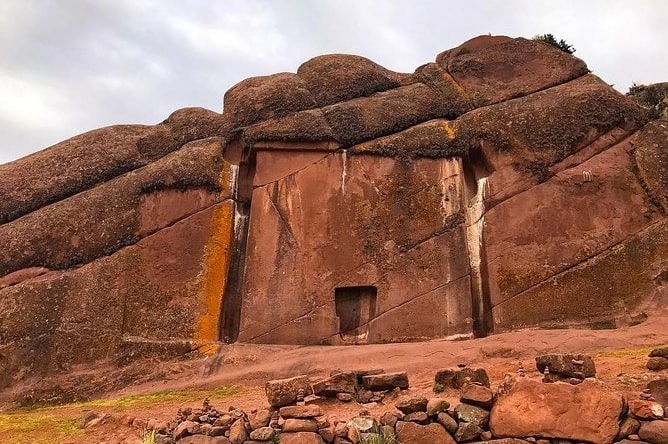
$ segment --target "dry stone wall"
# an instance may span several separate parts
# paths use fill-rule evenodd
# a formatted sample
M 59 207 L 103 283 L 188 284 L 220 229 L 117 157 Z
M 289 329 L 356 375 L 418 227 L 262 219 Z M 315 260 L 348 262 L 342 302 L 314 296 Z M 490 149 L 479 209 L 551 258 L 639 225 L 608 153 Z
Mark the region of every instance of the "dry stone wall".
M 329 378 L 313 381 L 304 376 L 266 382 L 266 391 L 269 407 L 263 406 L 247 412 L 230 406 L 227 410 L 215 409 L 206 399 L 201 409 L 180 409 L 172 422 L 149 420 L 137 425 L 155 429 L 159 443 L 192 443 L 247 444 L 265 442 L 360 444 L 384 443 L 411 444 L 489 443 L 494 444 L 640 443 L 661 444 L 668 442 L 668 406 L 664 403 L 666 379 L 657 379 L 638 395 L 627 397 L 613 391 L 595 378 L 595 366 L 591 356 L 550 354 L 536 357 L 536 367 L 543 377 L 527 376 L 522 368 L 516 376 L 507 374 L 503 380 L 490 382 L 485 370 L 465 367 L 439 370 L 434 381 L 448 398 L 439 395 L 426 397 L 409 389 L 408 375 L 404 372 L 384 373 L 382 369 L 333 371 Z M 339 403 L 359 403 L 359 414 L 351 417 L 328 413 Z

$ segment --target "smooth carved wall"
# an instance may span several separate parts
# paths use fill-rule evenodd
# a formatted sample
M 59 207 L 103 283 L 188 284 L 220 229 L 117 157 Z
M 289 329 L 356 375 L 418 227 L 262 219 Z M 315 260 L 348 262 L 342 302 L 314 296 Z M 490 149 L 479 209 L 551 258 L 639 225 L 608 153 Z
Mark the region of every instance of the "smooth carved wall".
M 472 333 L 472 316 L 469 266 L 464 219 L 464 183 L 461 159 L 416 159 L 409 162 L 376 156 L 282 151 L 262 151 L 257 153 L 257 177 L 270 177 L 268 170 L 290 163 L 295 171 L 283 170 L 284 175 L 254 188 L 251 206 L 239 342 L 311 344 L 356 342 L 350 335 L 342 336 L 335 298 L 336 290 L 351 287 L 375 287 L 376 293 L 373 304 L 362 293 L 360 303 L 362 310 L 358 341 L 363 342 L 386 342 L 429 338 Z

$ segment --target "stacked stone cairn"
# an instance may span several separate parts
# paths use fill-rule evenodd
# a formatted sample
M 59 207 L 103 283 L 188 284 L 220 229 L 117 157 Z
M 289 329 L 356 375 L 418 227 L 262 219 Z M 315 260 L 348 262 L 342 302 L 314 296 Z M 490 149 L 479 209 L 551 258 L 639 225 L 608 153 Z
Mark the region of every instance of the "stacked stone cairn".
M 509 375 L 492 391 L 486 370 L 463 366 L 437 371 L 433 386 L 444 393 L 443 397 L 426 397 L 404 391 L 410 387 L 406 372 L 385 373 L 381 370 L 349 371 L 333 371 L 328 378 L 313 383 L 305 376 L 269 381 L 265 387 L 269 408 L 254 409 L 248 414 L 231 406 L 226 412 L 215 410 L 206 399 L 200 410 L 185 409 L 180 411 L 166 434 L 161 430 L 156 439 L 157 444 L 255 444 L 273 442 L 285 444 L 443 444 L 466 443 L 509 444 L 558 444 L 579 443 L 668 444 L 668 379 L 653 380 L 641 393 L 627 398 L 608 390 L 594 378 L 596 372 L 593 360 L 587 355 L 550 354 L 536 357 L 536 371 L 527 372 L 521 364 L 517 375 Z M 362 407 L 358 415 L 346 420 L 326 416 L 320 404 L 328 404 L 323 398 L 347 403 L 356 402 Z M 372 405 L 377 413 L 373 417 L 368 411 Z M 453 406 L 453 393 L 458 402 Z

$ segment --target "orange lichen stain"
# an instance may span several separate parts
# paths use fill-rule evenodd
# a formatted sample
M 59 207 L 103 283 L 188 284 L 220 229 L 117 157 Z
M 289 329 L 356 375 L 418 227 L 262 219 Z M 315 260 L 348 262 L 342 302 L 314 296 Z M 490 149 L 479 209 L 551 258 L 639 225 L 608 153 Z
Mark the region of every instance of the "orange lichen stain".
M 234 173 L 232 169 L 232 165 L 224 161 L 224 164 L 220 174 L 219 181 L 222 190 L 227 190 L 235 188 L 233 183 L 236 179 Z
M 456 136 L 456 132 L 455 128 L 451 127 L 448 122 L 444 122 L 442 126 L 444 130 L 447 135 L 448 139 L 453 140 Z
M 223 302 L 223 294 L 227 281 L 227 275 L 234 242 L 234 202 L 230 200 L 220 204 L 215 208 L 211 223 L 210 235 L 205 248 L 205 261 L 203 281 L 203 304 L 206 310 L 198 319 L 194 341 L 199 347 L 199 351 L 205 354 L 212 354 L 217 351 L 218 345 L 211 342 L 218 341 L 220 316 Z M 228 189 L 231 185 L 231 170 L 227 164 L 221 173 L 220 181 L 223 189 Z
M 441 71 L 442 77 L 445 81 L 449 83 L 457 92 L 465 95 L 466 93 L 462 86 L 458 84 L 455 80 L 449 73 L 445 71 Z

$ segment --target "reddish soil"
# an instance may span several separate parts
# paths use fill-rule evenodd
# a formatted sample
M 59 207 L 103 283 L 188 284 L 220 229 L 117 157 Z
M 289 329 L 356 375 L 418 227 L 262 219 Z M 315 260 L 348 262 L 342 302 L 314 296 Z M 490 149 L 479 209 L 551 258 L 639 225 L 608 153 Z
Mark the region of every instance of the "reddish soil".
M 231 405 L 249 411 L 253 408 L 267 405 L 263 390 L 264 382 L 269 379 L 305 374 L 315 378 L 326 375 L 333 369 L 382 368 L 388 371 L 406 370 L 409 374 L 412 392 L 433 396 L 432 387 L 436 370 L 462 363 L 486 368 L 494 387 L 508 374 L 514 375 L 522 362 L 529 376 L 537 375 L 533 359 L 536 355 L 547 352 L 584 352 L 593 355 L 597 369 L 597 378 L 614 390 L 635 394 L 651 379 L 668 376 L 668 371 L 653 373 L 644 368 L 650 348 L 668 343 L 667 313 L 652 317 L 641 325 L 613 330 L 530 330 L 507 333 L 474 340 L 450 341 L 439 340 L 419 343 L 379 344 L 360 346 L 272 346 L 237 344 L 225 346 L 219 356 L 184 365 L 185 370 L 178 378 L 134 386 L 105 396 L 108 405 L 84 404 L 18 412 L 17 422 L 29 418 L 53 416 L 65 420 L 79 420 L 87 409 L 112 415 L 105 423 L 74 434 L 71 438 L 54 438 L 53 430 L 40 426 L 24 430 L 17 436 L 0 433 L 0 443 L 138 443 L 141 431 L 128 423 L 132 418 L 170 420 L 180 407 L 200 405 L 197 395 L 204 396 L 222 386 L 236 386 L 239 391 L 223 398 L 211 394 L 211 402 L 215 407 L 224 409 Z M 152 403 L 124 404 L 113 400 L 126 396 L 180 389 L 193 390 L 190 397 L 182 395 Z M 362 407 L 356 403 L 345 404 L 327 400 L 321 403 L 329 416 L 344 418 L 356 415 Z M 368 410 L 373 414 L 390 409 L 395 395 L 390 395 L 381 404 Z M 0 424 L 0 431 L 12 432 L 6 423 L 10 416 L 6 414 Z M 456 402 L 457 392 L 447 392 L 441 395 Z

